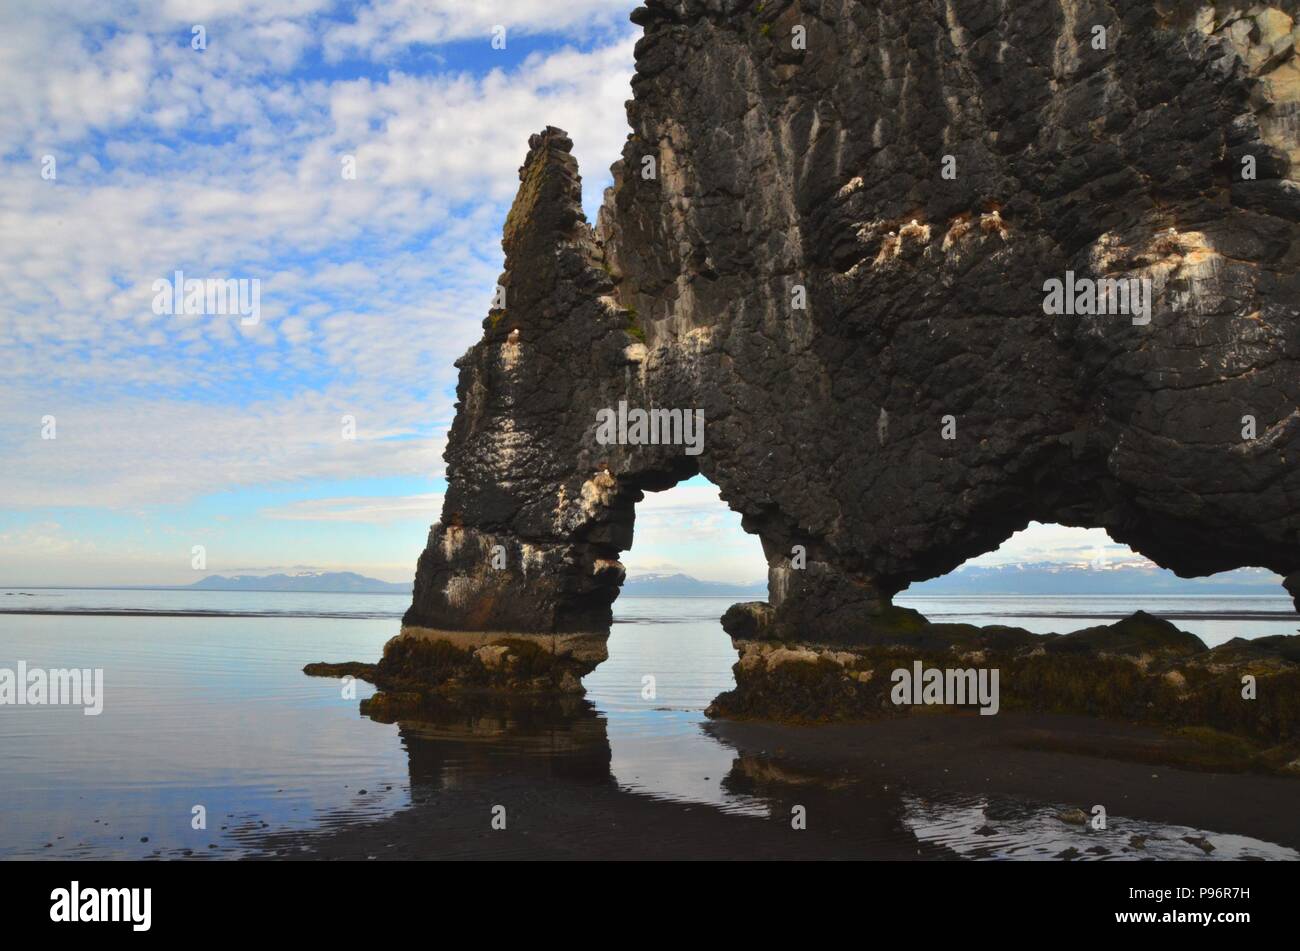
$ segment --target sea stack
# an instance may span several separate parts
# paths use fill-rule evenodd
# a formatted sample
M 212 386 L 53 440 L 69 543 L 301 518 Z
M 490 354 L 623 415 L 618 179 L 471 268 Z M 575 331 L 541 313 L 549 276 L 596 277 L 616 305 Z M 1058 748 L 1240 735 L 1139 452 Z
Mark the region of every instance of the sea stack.
M 899 649 L 936 663 L 947 653 L 1007 655 L 1003 706 L 1051 704 L 1014 675 L 1065 676 L 1081 654 L 1136 665 L 1153 681 L 1147 709 L 1214 719 L 1213 703 L 1175 703 L 1240 672 L 1194 658 L 1212 653 L 1147 618 L 1047 650 L 1017 634 L 946 629 L 890 602 L 909 583 L 943 575 L 1034 521 L 1106 529 L 1115 540 L 1186 577 L 1257 565 L 1283 575 L 1300 606 L 1300 61 L 1293 13 L 1265 4 L 1066 2 L 653 0 L 632 15 L 643 28 L 628 114 L 631 130 L 594 229 L 584 218 L 570 138 L 552 127 L 532 137 L 504 235 L 505 273 L 481 340 L 461 360 L 444 510 L 419 561 L 413 603 L 379 670 L 405 690 L 475 687 L 580 692 L 579 678 L 600 662 L 642 494 L 703 473 L 761 541 L 770 567 L 768 601 L 734 608 L 725 621 L 741 653 L 737 688 L 714 713 L 828 718 L 876 713 Z M 1070 274 L 1096 282 L 1150 282 L 1150 318 L 1044 313 L 1044 284 Z M 619 406 L 703 413 L 703 448 L 597 440 L 600 413 Z M 1106 713 L 1109 687 L 1086 685 L 1098 668 L 1060 706 Z M 1286 645 L 1256 663 L 1261 675 L 1296 678 Z

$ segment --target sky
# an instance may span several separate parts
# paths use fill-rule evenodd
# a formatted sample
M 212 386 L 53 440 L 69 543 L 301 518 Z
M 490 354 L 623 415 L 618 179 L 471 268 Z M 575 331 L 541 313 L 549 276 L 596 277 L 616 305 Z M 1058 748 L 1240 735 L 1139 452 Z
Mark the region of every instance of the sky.
M 635 27 L 627 19 L 634 2 L 521 0 L 511 2 L 264 0 L 87 4 L 79 0 L 0 4 L 0 552 L 0 584 L 183 584 L 195 579 L 193 545 L 203 545 L 207 571 L 348 569 L 391 580 L 409 580 L 444 492 L 442 450 L 454 403 L 455 361 L 478 337 L 501 266 L 500 232 L 530 135 L 549 123 L 569 130 L 585 177 L 584 203 L 593 216 L 625 137 Z M 260 319 L 155 314 L 153 283 L 178 270 L 190 276 L 260 280 Z M 355 439 L 342 438 L 347 415 L 355 419 Z
M 185 585 L 204 575 L 347 569 L 390 581 L 408 581 L 446 490 L 442 453 L 454 406 L 455 359 L 477 340 L 502 263 L 500 233 L 530 134 L 549 124 L 568 130 L 584 177 L 584 205 L 592 221 L 628 130 L 625 113 L 636 36 L 625 0 L 369 0 L 163 0 L 149 3 L 34 0 L 0 6 L 0 585 Z M 681 571 L 709 580 L 751 582 L 766 576 L 761 548 L 699 477 L 638 505 L 635 547 L 623 557 L 630 572 Z M 259 280 L 259 319 L 157 313 L 154 283 L 179 271 L 190 276 Z M 1039 526 L 980 560 L 1001 563 L 1128 554 L 1101 533 Z

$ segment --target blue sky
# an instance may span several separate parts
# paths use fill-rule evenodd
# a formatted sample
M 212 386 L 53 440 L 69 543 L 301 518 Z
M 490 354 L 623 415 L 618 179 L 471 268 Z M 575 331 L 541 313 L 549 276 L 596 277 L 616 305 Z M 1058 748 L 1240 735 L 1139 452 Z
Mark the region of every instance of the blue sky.
M 0 580 L 6 583 L 184 583 L 193 579 L 192 545 L 204 545 L 209 569 L 351 568 L 394 580 L 409 578 L 444 491 L 441 452 L 454 401 L 454 361 L 477 337 L 501 266 L 500 231 L 530 134 L 549 122 L 569 129 L 586 176 L 586 205 L 593 216 L 624 138 L 635 29 L 626 19 L 634 4 L 604 1 L 478 3 L 299 0 L 209 0 L 96 6 L 57 0 L 0 9 L 0 254 L 1 443 Z M 253 326 L 232 317 L 155 315 L 153 282 L 180 269 L 189 276 L 260 280 L 261 319 Z M 345 416 L 355 418 L 356 439 L 343 439 Z M 41 439 L 44 418 L 53 417 L 55 439 Z M 492 48 L 496 26 L 505 27 L 505 49 Z M 342 175 L 344 155 L 355 160 L 355 179 Z M 202 26 L 206 49 L 194 49 L 195 26 Z M 41 177 L 51 155 L 54 178 Z
M 627 132 L 625 115 L 636 35 L 624 0 L 420 0 L 207 0 L 104 4 L 52 0 L 0 7 L 0 418 L 0 584 L 184 584 L 204 573 L 347 569 L 394 581 L 409 580 L 444 490 L 442 451 L 454 404 L 455 359 L 477 339 L 502 262 L 500 232 L 530 135 L 549 123 L 569 130 L 584 177 L 584 203 L 592 220 Z M 641 505 L 629 571 L 682 570 L 703 578 L 751 582 L 766 573 L 760 549 L 707 483 L 698 478 Z M 261 318 L 155 315 L 152 284 L 178 270 L 190 276 L 260 280 Z M 1102 534 L 1038 528 L 985 559 L 1077 559 L 1080 550 L 1126 553 Z M 206 572 L 191 567 L 194 545 L 206 549 Z M 343 439 L 343 418 L 355 419 L 355 439 Z M 505 49 L 491 45 L 497 26 L 505 27 Z M 194 49 L 195 26 L 203 26 L 206 49 Z M 341 174 L 348 156 L 355 160 L 355 179 Z M 41 438 L 51 416 L 55 439 Z

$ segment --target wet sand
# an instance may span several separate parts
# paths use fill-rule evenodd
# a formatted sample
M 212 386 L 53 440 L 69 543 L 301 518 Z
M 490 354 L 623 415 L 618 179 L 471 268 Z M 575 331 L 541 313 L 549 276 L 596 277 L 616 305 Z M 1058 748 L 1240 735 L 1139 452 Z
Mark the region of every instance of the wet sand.
M 1196 752 L 1192 745 L 1157 729 L 1141 725 L 1081 717 L 1009 713 L 991 717 L 937 714 L 914 716 L 881 724 L 786 728 L 758 724 L 714 722 L 707 727 L 722 740 L 741 749 L 771 749 L 777 741 L 778 760 L 814 774 L 836 770 L 902 785 L 921 796 L 1001 796 L 1057 803 L 1089 812 L 1094 804 L 1104 805 L 1110 815 L 1250 836 L 1300 851 L 1300 777 L 1205 771 L 1168 765 Z
M 261 842 L 261 858 L 415 859 L 954 859 L 972 853 L 937 836 L 915 835 L 915 802 L 1047 802 L 1046 837 L 1083 834 L 1054 812 L 1104 805 L 1123 844 L 1094 847 L 1095 857 L 1141 859 L 1153 854 L 1126 831 L 1145 821 L 1250 838 L 1300 850 L 1300 778 L 1206 772 L 1159 764 L 1186 753 L 1183 742 L 1142 726 L 1072 717 L 1007 714 L 998 716 L 920 715 L 880 723 L 790 727 L 764 723 L 712 722 L 705 729 L 737 752 L 725 785 L 769 804 L 770 817 L 730 814 L 708 805 L 661 801 L 619 789 L 598 746 L 582 758 L 546 756 L 463 774 L 441 768 L 437 748 L 410 741 L 413 805 L 387 819 L 320 832 L 271 835 Z M 1176 843 L 1188 858 L 1222 857 L 1198 834 Z M 493 805 L 506 806 L 507 829 L 491 829 Z M 792 808 L 806 811 L 807 829 L 791 828 Z M 1078 850 L 1066 847 L 1058 857 L 1072 858 Z

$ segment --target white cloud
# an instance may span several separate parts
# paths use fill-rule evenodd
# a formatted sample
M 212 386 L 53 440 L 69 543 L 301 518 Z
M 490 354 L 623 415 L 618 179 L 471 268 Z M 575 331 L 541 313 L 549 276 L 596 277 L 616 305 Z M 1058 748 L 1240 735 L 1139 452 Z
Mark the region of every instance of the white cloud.
M 393 475 L 434 477 L 441 472 L 443 437 L 390 439 L 403 431 L 402 415 L 422 412 L 415 400 L 395 408 L 360 400 L 351 406 L 334 396 L 306 394 L 239 408 L 133 398 L 108 404 L 66 403 L 49 396 L 29 396 L 17 406 L 7 401 L 0 410 L 0 430 L 5 433 L 6 468 L 0 479 L 7 507 L 88 506 L 124 507 L 179 504 L 203 495 L 237 488 L 313 479 L 339 480 L 361 476 Z M 356 440 L 344 439 L 341 421 L 351 408 L 356 414 Z M 56 439 L 41 439 L 42 416 L 55 416 Z
M 739 514 L 731 511 L 721 499 L 717 487 L 707 483 L 691 482 L 663 492 L 650 493 L 636 506 L 633 547 L 620 558 L 630 574 L 653 572 L 680 572 L 705 580 L 746 583 L 765 578 L 767 566 L 758 537 L 743 531 Z
M 378 524 L 419 519 L 431 524 L 437 520 L 442 510 L 443 496 L 440 492 L 408 496 L 384 497 L 346 497 L 304 500 L 262 510 L 261 515 L 266 518 L 295 521 L 354 522 Z
M 0 549 L 10 552 L 21 551 L 26 557 L 65 557 L 90 554 L 97 551 L 95 544 L 69 536 L 61 524 L 51 521 L 15 528 L 0 532 Z
M 504 27 L 507 48 L 512 37 L 548 33 L 578 39 L 626 23 L 631 7 L 616 0 L 515 0 L 467 3 L 462 0 L 379 0 L 360 9 L 353 21 L 330 27 L 324 38 L 325 55 L 335 59 L 350 55 L 363 55 L 380 61 L 398 50 L 415 44 L 435 46 L 458 41 L 480 40 L 488 47 L 496 27 Z
M 0 153 L 0 345 L 7 371 L 0 389 L 0 492 L 10 507 L 77 504 L 134 505 L 173 503 L 226 488 L 314 478 L 439 474 L 439 434 L 450 422 L 455 359 L 477 338 L 501 264 L 500 226 L 530 134 L 548 123 L 568 127 L 594 196 L 623 144 L 632 41 L 630 33 L 587 52 L 568 50 L 533 56 L 516 70 L 477 77 L 392 74 L 383 80 L 308 81 L 278 77 L 318 36 L 320 3 L 212 1 L 93 14 L 72 3 L 56 3 L 50 16 L 0 14 L 8 42 L 0 53 L 0 141 L 32 143 L 22 154 Z M 262 323 L 248 328 L 231 319 L 155 316 L 150 284 L 178 269 L 193 277 L 256 278 L 262 282 Z M 208 19 L 209 49 L 201 55 L 188 48 L 186 24 Z M 381 32 L 421 5 L 386 4 L 376 15 Z M 524 22 L 543 29 L 546 4 L 516 4 Z M 343 413 L 358 417 L 358 441 L 343 445 L 338 430 Z M 58 179 L 42 181 L 38 156 L 47 150 L 58 158 Z M 40 440 L 40 420 L 46 414 L 58 417 L 58 440 Z M 358 156 L 358 180 L 341 178 L 340 156 Z M 594 6 L 577 2 L 556 22 L 567 23 Z M 110 137 L 98 150 L 85 138 L 92 130 Z M 435 4 L 423 7 L 444 17 L 461 7 Z M 104 33 L 129 22 L 130 33 Z
M 1026 528 L 1008 538 L 998 549 L 968 560 L 964 565 L 983 566 L 1040 563 L 1080 564 L 1104 561 L 1113 564 L 1151 565 L 1148 561 L 1124 545 L 1114 542 L 1104 529 L 1067 527 L 1062 525 L 1031 522 Z

